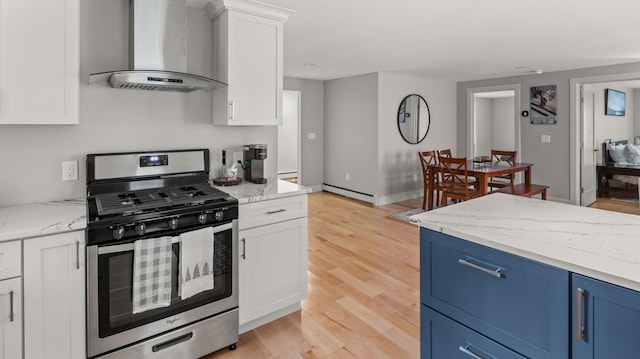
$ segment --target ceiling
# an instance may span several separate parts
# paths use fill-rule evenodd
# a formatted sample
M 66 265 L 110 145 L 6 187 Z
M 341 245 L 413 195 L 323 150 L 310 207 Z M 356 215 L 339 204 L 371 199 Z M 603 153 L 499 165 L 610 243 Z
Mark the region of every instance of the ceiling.
M 580 0 L 539 0 L 534 2 L 519 0 L 396 0 L 392 1 L 372 0 L 296 0 L 295 11 L 284 25 L 284 74 L 288 77 L 325 80 L 375 72 L 395 72 L 415 76 L 462 81 L 529 74 L 536 70 L 547 72 L 634 62 L 640 62 L 640 3 L 636 0 L 609 0 L 603 3 Z

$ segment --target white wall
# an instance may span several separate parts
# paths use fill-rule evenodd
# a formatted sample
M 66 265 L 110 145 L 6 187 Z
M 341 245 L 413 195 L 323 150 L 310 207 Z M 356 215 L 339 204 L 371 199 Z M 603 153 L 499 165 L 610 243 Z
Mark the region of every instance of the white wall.
M 504 150 L 511 151 L 515 150 L 515 140 L 514 136 L 515 132 L 514 105 L 514 97 L 506 97 L 492 99 L 492 117 L 491 132 L 492 144 L 491 148 L 497 150 Z M 490 155 L 490 150 L 485 154 Z
M 315 191 L 320 191 L 324 176 L 324 81 L 310 80 L 290 78 L 284 78 L 284 89 L 289 90 L 301 91 L 301 121 L 300 125 L 301 137 L 301 163 L 299 183 L 310 187 Z M 310 134 L 316 137 L 313 139 L 308 138 Z
M 333 186 L 361 193 L 372 198 L 377 193 L 378 173 L 378 73 L 363 75 L 326 81 L 324 95 L 325 102 L 324 111 L 325 116 L 324 121 L 325 141 L 324 150 L 324 183 Z M 349 179 L 345 179 L 348 173 Z
M 600 148 L 599 146 L 605 139 L 618 140 L 626 140 L 633 141 L 634 133 L 634 105 L 633 100 L 634 98 L 632 89 L 621 87 L 613 83 L 603 83 L 601 84 L 590 85 L 594 90 L 595 97 L 594 100 L 594 140 L 596 144 L 596 148 Z M 609 116 L 605 115 L 605 88 L 611 88 L 626 93 L 626 107 L 625 116 Z
M 456 142 L 456 82 L 382 72 L 378 76 L 378 85 L 377 106 L 379 115 L 377 140 L 378 144 L 377 185 L 377 204 L 379 205 L 422 196 L 422 175 L 417 153 L 421 151 L 451 148 L 455 154 Z M 397 121 L 397 112 L 400 103 L 405 96 L 414 93 L 424 97 L 429 107 L 431 118 L 430 129 L 425 139 L 419 144 L 408 144 L 402 138 L 398 130 Z
M 128 63 L 127 40 L 128 18 L 128 0 L 83 0 L 80 4 L 81 16 L 80 30 L 81 54 L 80 124 L 71 126 L 51 126 L 3 125 L 0 130 L 0 206 L 6 205 L 73 198 L 86 197 L 86 175 L 85 158 L 87 153 L 192 148 L 209 148 L 212 152 L 213 177 L 218 175 L 221 161 L 221 148 L 240 151 L 242 145 L 252 143 L 266 143 L 272 156 L 265 162 L 266 175 L 276 177 L 276 127 L 244 127 L 238 128 L 212 125 L 211 110 L 211 92 L 197 92 L 184 94 L 112 89 L 106 85 L 87 85 L 88 73 L 126 68 Z M 61 182 L 61 164 L 62 160 L 78 160 L 80 164 L 80 181 Z
M 640 136 L 640 111 L 634 111 L 634 137 L 636 136 Z M 640 104 L 640 89 L 634 89 L 632 92 L 632 97 L 634 105 L 636 104 Z
M 475 137 L 476 147 L 473 156 L 489 155 L 492 147 L 493 127 L 493 101 L 489 98 L 481 98 L 477 97 L 474 99 L 475 103 L 475 121 L 476 119 L 475 130 L 476 134 Z

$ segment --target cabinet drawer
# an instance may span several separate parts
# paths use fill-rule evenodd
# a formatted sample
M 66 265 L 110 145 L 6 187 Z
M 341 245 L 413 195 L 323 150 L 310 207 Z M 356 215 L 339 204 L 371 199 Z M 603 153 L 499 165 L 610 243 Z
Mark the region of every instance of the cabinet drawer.
M 256 227 L 307 216 L 307 195 L 294 196 L 245 204 L 239 205 L 239 230 Z
M 430 309 L 423 304 L 421 307 L 421 359 L 456 358 L 464 358 L 468 359 L 477 358 L 526 359 L 523 356 L 491 340 Z
M 6 242 L 0 243 L 0 279 L 4 279 L 21 276 L 21 241 L 12 241 L 10 242 Z
M 421 228 L 421 301 L 428 306 L 528 357 L 543 358 L 559 358 L 568 356 L 567 330 L 568 326 L 569 275 L 566 271 L 440 233 Z

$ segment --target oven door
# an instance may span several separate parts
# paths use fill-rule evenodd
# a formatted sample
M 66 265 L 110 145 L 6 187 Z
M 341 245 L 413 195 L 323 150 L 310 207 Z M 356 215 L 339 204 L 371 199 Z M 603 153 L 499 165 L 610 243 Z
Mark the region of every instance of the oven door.
M 134 314 L 132 296 L 133 281 L 134 241 L 120 243 L 112 245 L 99 245 L 87 246 L 87 344 L 88 356 L 91 357 L 123 347 L 158 334 L 237 308 L 238 304 L 237 287 L 237 262 L 235 258 L 235 248 L 237 248 L 237 220 L 214 226 L 214 289 L 202 292 L 183 300 L 178 295 L 178 273 L 180 253 L 180 243 L 172 243 L 172 298 L 169 306 Z

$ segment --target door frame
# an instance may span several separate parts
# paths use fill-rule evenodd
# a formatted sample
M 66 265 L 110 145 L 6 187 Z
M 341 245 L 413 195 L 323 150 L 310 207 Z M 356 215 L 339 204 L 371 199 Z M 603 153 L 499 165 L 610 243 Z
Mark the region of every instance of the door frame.
M 619 81 L 640 80 L 640 72 L 631 72 L 629 73 L 621 73 L 596 76 L 571 78 L 569 79 L 570 83 L 570 130 L 570 197 L 569 202 L 576 205 L 581 205 L 581 174 L 582 160 L 581 151 L 584 120 L 582 117 L 581 104 L 581 87 L 586 84 L 594 84 Z
M 521 126 L 520 119 L 521 97 L 521 84 L 517 83 L 515 84 L 508 84 L 484 87 L 472 88 L 467 89 L 467 152 L 466 156 L 471 157 L 475 148 L 475 140 L 474 136 L 475 130 L 475 105 L 474 98 L 476 93 L 480 93 L 513 90 L 514 92 L 514 119 L 515 123 L 514 128 L 515 129 L 514 138 L 515 150 L 519 153 L 518 157 L 521 158 Z
M 297 183 L 300 184 L 302 183 L 302 177 L 301 148 L 301 143 L 302 125 L 301 121 L 302 91 L 296 90 L 283 90 L 283 102 L 284 100 L 284 92 L 291 92 L 297 94 L 296 98 L 297 102 L 296 109 L 296 114 L 297 128 L 296 134 L 297 136 L 296 143 L 297 161 L 296 159 L 297 173 Z M 280 140 L 279 135 L 277 139 L 278 149 L 280 146 Z M 280 177 L 277 166 L 276 167 L 276 174 L 278 178 Z M 283 113 L 284 111 L 284 101 L 283 103 Z

